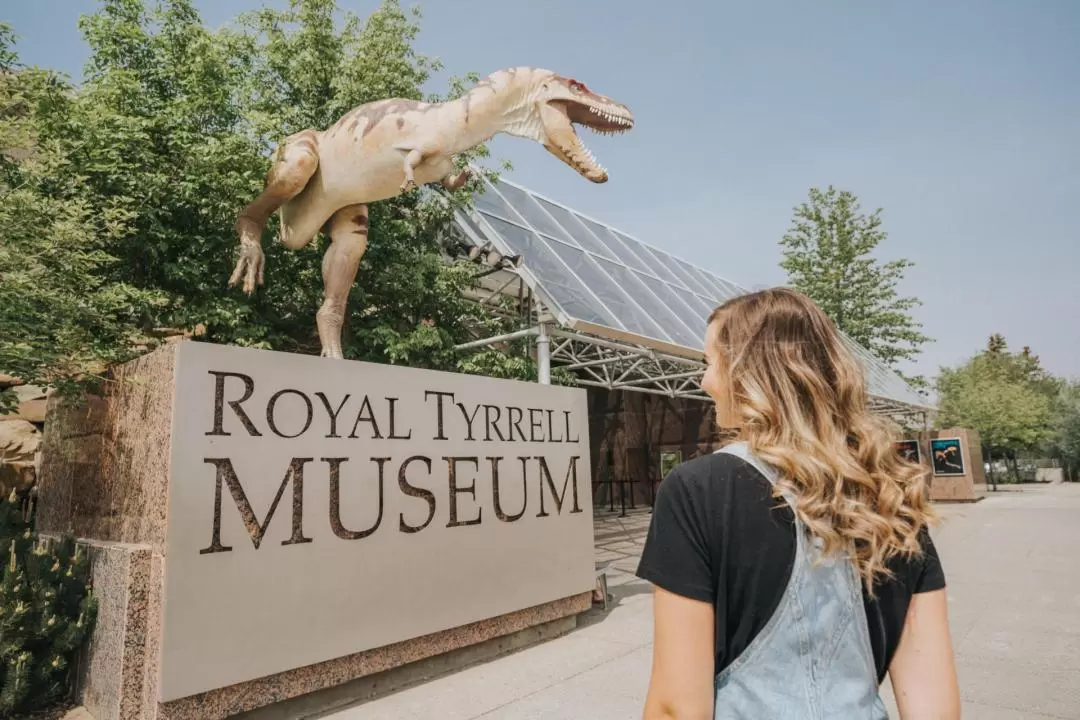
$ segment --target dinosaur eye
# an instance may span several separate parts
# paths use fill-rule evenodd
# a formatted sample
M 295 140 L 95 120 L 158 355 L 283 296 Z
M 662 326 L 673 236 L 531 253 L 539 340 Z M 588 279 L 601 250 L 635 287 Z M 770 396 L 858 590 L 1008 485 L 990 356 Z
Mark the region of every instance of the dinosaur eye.
M 570 86 L 571 91 L 575 93 L 582 93 L 582 87 L 579 83 L 573 82 Z

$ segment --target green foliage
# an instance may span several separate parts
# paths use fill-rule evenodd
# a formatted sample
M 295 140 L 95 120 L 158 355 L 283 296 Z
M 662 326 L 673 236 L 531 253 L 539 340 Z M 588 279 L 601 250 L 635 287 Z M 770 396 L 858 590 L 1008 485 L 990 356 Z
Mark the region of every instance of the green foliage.
M 0 717 L 14 717 L 21 713 L 46 709 L 65 699 L 71 690 L 71 664 L 96 622 L 97 602 L 89 590 L 89 556 L 68 536 L 53 542 L 44 542 L 37 539 L 24 515 L 19 499 L 14 492 L 6 501 L 0 501 L 0 555 L 4 562 L 0 591 Z
M 795 208 L 791 226 L 781 240 L 784 257 L 780 265 L 787 272 L 790 285 L 813 299 L 841 330 L 890 366 L 917 356 L 922 345 L 931 340 L 921 332 L 921 325 L 912 318 L 910 311 L 922 303 L 917 299 L 898 296 L 897 286 L 912 263 L 902 259 L 881 263 L 870 255 L 886 237 L 879 208 L 869 215 L 861 213 L 857 198 L 850 191 L 838 191 L 830 186 L 824 191 L 811 187 L 808 200 Z M 913 385 L 926 386 L 923 378 L 908 378 Z
M 65 387 L 73 378 L 100 373 L 104 361 L 125 359 L 131 351 L 149 340 L 139 328 L 160 298 L 152 289 L 139 289 L 122 280 L 108 280 L 118 261 L 108 247 L 109 219 L 96 215 L 88 196 L 92 194 L 61 143 L 49 135 L 49 125 L 72 109 L 71 88 L 54 73 L 20 67 L 11 48 L 13 37 L 10 26 L 0 25 L 0 106 L 4 122 L 0 122 L 0 278 L 0 369 L 25 379 Z M 0 411 L 8 410 L 14 399 L 9 395 L 0 398 Z
M 422 86 L 442 64 L 413 50 L 420 12 L 405 12 L 397 0 L 385 0 L 366 20 L 339 9 L 335 0 L 291 0 L 286 10 L 265 8 L 241 15 L 235 24 L 216 31 L 204 26 L 191 0 L 101 0 L 99 10 L 82 18 L 79 25 L 91 52 L 82 86 L 74 88 L 49 72 L 29 69 L 3 74 L 4 107 L 22 107 L 15 124 L 4 126 L 1 147 L 33 148 L 31 157 L 3 162 L 0 220 L 0 269 L 6 280 L 0 292 L 0 369 L 41 385 L 95 375 L 108 362 L 126 359 L 151 347 L 160 328 L 201 329 L 205 341 L 317 354 L 314 315 L 321 301 L 322 236 L 302 251 L 287 251 L 278 242 L 276 216 L 266 230 L 266 284 L 252 298 L 226 288 L 238 247 L 234 226 L 238 212 L 261 191 L 274 147 L 286 136 L 308 127 L 323 129 L 357 104 L 385 97 L 422 98 Z M 473 281 L 470 267 L 449 267 L 439 256 L 455 204 L 468 202 L 476 181 L 455 193 L 431 190 L 373 204 L 370 210 L 371 241 L 352 292 L 343 335 L 344 352 L 349 358 L 469 372 L 527 372 L 529 368 L 481 353 L 463 357 L 452 348 L 482 332 L 505 332 L 507 323 L 488 319 L 459 292 Z M 9 32 L 0 46 L 2 61 L 14 68 Z M 467 79 L 450 81 L 448 97 L 463 92 Z M 487 157 L 487 147 L 479 147 L 468 160 Z
M 958 368 L 942 370 L 937 380 L 939 411 L 936 421 L 938 427 L 963 427 L 975 429 L 979 434 L 981 442 L 992 454 L 999 453 L 1014 457 L 1018 452 L 1042 448 L 1056 437 L 1053 423 L 1060 382 L 1041 367 L 1038 357 L 1025 348 L 1020 353 L 1010 353 L 1001 335 L 993 335 L 987 348 Z
M 1056 402 L 1053 423 L 1053 438 L 1048 447 L 1048 454 L 1059 460 L 1067 478 L 1071 480 L 1080 480 L 1080 380 L 1062 381 Z

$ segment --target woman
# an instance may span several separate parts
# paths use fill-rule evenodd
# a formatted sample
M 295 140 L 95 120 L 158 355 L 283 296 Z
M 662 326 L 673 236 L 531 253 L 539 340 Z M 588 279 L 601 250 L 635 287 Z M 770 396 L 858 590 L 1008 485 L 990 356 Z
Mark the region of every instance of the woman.
M 726 718 L 765 720 L 888 718 L 877 689 L 888 672 L 902 719 L 959 719 L 959 695 L 948 627 L 944 575 L 926 527 L 932 519 L 923 469 L 900 458 L 885 422 L 869 413 L 863 373 L 827 316 L 805 296 L 788 289 L 773 289 L 738 297 L 713 311 L 704 340 L 708 366 L 701 385 L 715 401 L 717 421 L 733 438 L 721 451 L 680 465 L 661 484 L 638 574 L 655 585 L 653 668 L 644 716 L 646 720 Z

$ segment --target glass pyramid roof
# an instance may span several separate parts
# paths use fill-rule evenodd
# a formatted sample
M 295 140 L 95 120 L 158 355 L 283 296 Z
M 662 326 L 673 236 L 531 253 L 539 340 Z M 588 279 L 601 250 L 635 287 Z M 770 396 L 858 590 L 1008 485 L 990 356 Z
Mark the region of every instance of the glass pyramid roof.
M 701 358 L 707 317 L 715 307 L 736 296 L 749 292 L 746 288 L 503 178 L 494 184 L 484 179 L 486 191 L 475 196 L 475 213 L 456 212 L 457 225 L 476 242 L 488 242 L 505 255 L 522 257 L 521 274 L 563 326 L 616 340 L 631 341 L 658 350 L 693 358 Z M 926 402 L 899 376 L 858 344 L 844 337 L 865 368 L 870 395 L 903 405 L 926 406 Z

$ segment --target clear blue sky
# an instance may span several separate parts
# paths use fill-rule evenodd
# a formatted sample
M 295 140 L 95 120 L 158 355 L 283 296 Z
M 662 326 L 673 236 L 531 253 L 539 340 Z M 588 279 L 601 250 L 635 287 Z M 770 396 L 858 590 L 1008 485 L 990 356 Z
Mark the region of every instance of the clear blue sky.
M 515 162 L 514 180 L 750 287 L 783 282 L 778 241 L 810 186 L 832 184 L 857 193 L 866 210 L 882 206 L 889 236 L 878 255 L 913 259 L 902 290 L 925 301 L 916 314 L 935 343 L 927 347 L 916 368 L 930 375 L 975 353 L 993 331 L 1003 333 L 1013 348 L 1030 345 L 1053 372 L 1080 377 L 1080 237 L 1071 207 L 1080 210 L 1080 3 L 1075 0 L 981 0 L 866 2 L 860 0 L 644 3 L 639 0 L 549 0 L 547 5 L 519 0 L 427 0 L 418 49 L 442 58 L 451 72 L 490 72 L 509 65 L 541 65 L 575 77 L 631 106 L 638 122 L 631 134 L 610 138 L 586 133 L 588 144 L 613 175 L 607 185 L 590 185 L 534 144 L 511 138 L 496 139 L 494 153 Z M 87 51 L 76 29 L 77 15 L 98 7 L 94 0 L 24 0 L 5 4 L 0 16 L 16 25 L 23 61 L 58 68 L 78 77 Z M 200 0 L 205 21 L 217 26 L 263 0 Z M 341 0 L 341 5 L 366 16 L 378 0 Z

